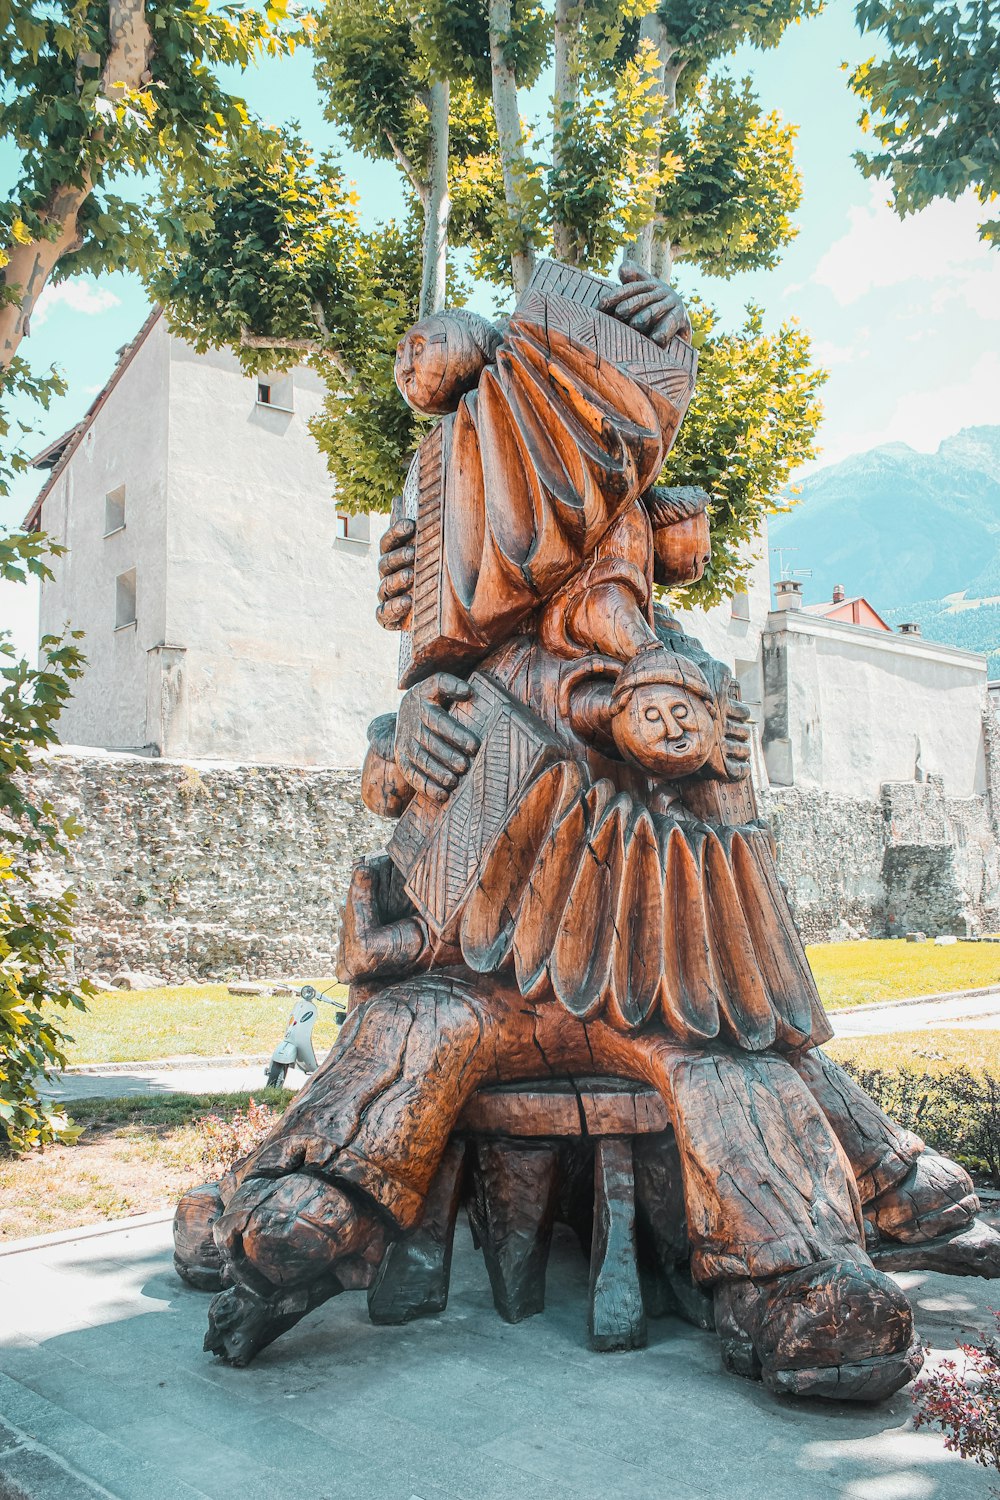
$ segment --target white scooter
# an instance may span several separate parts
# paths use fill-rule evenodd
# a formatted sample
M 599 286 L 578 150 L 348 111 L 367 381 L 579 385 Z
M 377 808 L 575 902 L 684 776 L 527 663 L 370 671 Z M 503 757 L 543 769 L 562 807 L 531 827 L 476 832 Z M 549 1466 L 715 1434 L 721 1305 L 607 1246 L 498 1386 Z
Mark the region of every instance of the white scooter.
M 347 1014 L 346 1004 L 342 1000 L 329 998 L 325 992 L 318 992 L 314 986 L 305 984 L 300 991 L 300 997 L 295 1003 L 283 1038 L 272 1054 L 266 1078 L 266 1086 L 270 1088 L 283 1087 L 289 1067 L 296 1066 L 308 1075 L 316 1071 L 318 1064 L 312 1042 L 312 1034 L 316 1018 L 318 1004 L 323 1003 L 333 1006 L 338 1025 L 342 1024 Z

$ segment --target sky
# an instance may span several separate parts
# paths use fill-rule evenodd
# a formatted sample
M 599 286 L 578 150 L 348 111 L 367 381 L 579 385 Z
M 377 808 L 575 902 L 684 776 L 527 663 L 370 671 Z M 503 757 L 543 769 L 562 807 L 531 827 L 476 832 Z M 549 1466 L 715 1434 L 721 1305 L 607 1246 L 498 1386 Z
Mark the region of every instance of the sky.
M 796 237 L 777 268 L 721 280 L 679 271 L 681 293 L 697 290 L 719 307 L 724 325 L 736 325 L 748 300 L 763 305 L 768 327 L 794 317 L 812 334 L 816 359 L 828 370 L 818 464 L 824 465 L 884 443 L 900 441 L 927 452 L 965 425 L 1000 423 L 1000 254 L 983 247 L 976 234 L 978 204 L 973 200 L 943 201 L 902 222 L 889 210 L 885 186 L 864 180 L 851 155 L 867 143 L 857 124 L 860 103 L 850 92 L 842 62 L 857 63 L 874 49 L 855 29 L 851 0 L 831 0 L 822 16 L 788 29 L 779 47 L 767 53 L 744 50 L 732 62 L 735 74 L 752 73 L 762 102 L 798 127 L 796 159 L 805 184 Z M 135 334 L 146 314 L 146 298 L 135 277 L 78 278 L 44 292 L 24 351 L 36 367 L 60 364 L 69 389 L 40 423 L 30 445 L 39 448 L 77 421 L 112 372 L 117 350 Z M 275 124 L 298 120 L 304 135 L 319 147 L 335 143 L 334 130 L 324 119 L 307 52 L 272 60 L 231 83 L 256 113 Z M 398 212 L 401 198 L 394 168 L 341 151 L 345 169 L 358 185 L 364 219 L 372 225 Z M 26 590 L 0 593 L 0 622 L 31 646 L 34 606 Z M 33 471 L 0 506 L 0 524 L 20 522 L 40 484 Z M 530 121 L 534 99 L 521 101 Z

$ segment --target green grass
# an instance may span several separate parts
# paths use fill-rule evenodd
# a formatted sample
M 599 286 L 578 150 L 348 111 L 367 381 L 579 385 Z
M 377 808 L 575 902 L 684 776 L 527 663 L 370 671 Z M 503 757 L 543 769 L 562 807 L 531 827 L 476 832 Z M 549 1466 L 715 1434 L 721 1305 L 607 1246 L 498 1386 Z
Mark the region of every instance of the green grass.
M 282 1111 L 294 1096 L 292 1090 L 263 1088 L 243 1092 L 194 1094 L 188 1093 L 134 1097 L 126 1096 L 71 1101 L 66 1107 L 74 1122 L 87 1128 L 133 1125 L 164 1127 L 178 1127 L 192 1122 L 210 1113 L 227 1117 L 246 1108 L 252 1098 L 259 1104 L 268 1104 Z
M 806 950 L 823 1004 L 830 1010 L 869 1003 L 1000 984 L 1000 944 L 961 943 L 939 947 L 930 942 L 915 945 L 900 939 L 810 945 Z
M 850 1062 L 861 1068 L 891 1071 L 903 1069 L 919 1074 L 937 1074 L 963 1066 L 976 1074 L 987 1072 L 1000 1079 L 1000 1030 L 943 1028 L 918 1030 L 881 1036 L 835 1039 L 824 1045 L 824 1050 L 839 1062 Z
M 74 1145 L 52 1145 L 44 1151 L 15 1156 L 0 1154 L 0 1244 L 25 1236 L 65 1230 L 152 1211 L 171 1211 L 188 1188 L 214 1175 L 205 1162 L 206 1139 L 197 1123 L 208 1113 L 227 1119 L 249 1106 L 250 1093 L 96 1099 L 71 1103 L 68 1110 L 84 1131 Z M 257 1104 L 283 1110 L 291 1096 L 287 1090 L 260 1090 L 252 1094 Z
M 295 997 L 235 996 L 222 984 L 135 991 L 117 990 L 99 994 L 89 1001 L 87 1013 L 60 1013 L 59 1020 L 75 1039 L 67 1051 L 68 1063 L 127 1062 L 179 1056 L 239 1056 L 270 1053 L 283 1036 Z M 333 1009 L 320 1004 L 313 1036 L 320 1057 L 331 1045 L 337 1033 Z M 346 988 L 335 984 L 330 994 L 345 999 Z M 314 981 L 322 989 L 328 981 Z
M 232 995 L 223 984 L 156 989 L 143 992 L 114 991 L 93 997 L 86 1014 L 73 1013 L 61 1018 L 75 1039 L 68 1052 L 70 1063 L 127 1062 L 178 1056 L 239 1056 L 270 1053 L 282 1036 L 294 1000 L 287 996 L 265 997 Z M 830 1009 L 1000 983 L 1000 944 L 960 944 L 946 947 L 891 940 L 812 945 L 807 950 L 823 1003 Z M 321 1005 L 313 1038 L 320 1057 L 337 1036 L 333 1011 Z M 335 985 L 330 993 L 344 999 L 345 987 Z M 324 988 L 328 981 L 316 980 L 317 987 Z

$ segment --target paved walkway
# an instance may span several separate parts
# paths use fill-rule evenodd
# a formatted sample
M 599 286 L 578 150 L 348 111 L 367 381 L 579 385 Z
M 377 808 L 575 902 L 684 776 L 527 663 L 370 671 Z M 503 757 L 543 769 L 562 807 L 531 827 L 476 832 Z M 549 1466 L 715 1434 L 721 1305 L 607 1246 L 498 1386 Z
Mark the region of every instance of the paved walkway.
M 829 1013 L 837 1037 L 883 1035 L 927 1028 L 953 1027 L 979 1029 L 995 1029 L 1000 1027 L 1000 992 L 961 995 L 947 999 L 933 998 L 833 1011 Z
M 235 1059 L 225 1063 L 206 1064 L 182 1063 L 168 1067 L 146 1064 L 66 1073 L 42 1091 L 55 1099 L 64 1100 L 120 1096 L 141 1096 L 162 1093 L 225 1093 L 258 1090 L 264 1086 L 266 1062 Z M 837 1037 L 880 1035 L 941 1026 L 992 1029 L 1000 1028 L 1000 992 L 839 1010 L 830 1013 Z M 305 1083 L 305 1075 L 292 1069 L 287 1076 L 288 1087 L 298 1089 Z
M 988 1473 L 947 1453 L 938 1435 L 913 1431 L 906 1391 L 879 1408 L 774 1401 L 757 1385 L 721 1373 L 715 1337 L 669 1319 L 652 1323 L 650 1348 L 625 1355 L 594 1355 L 585 1347 L 586 1266 L 567 1238 L 558 1239 L 550 1266 L 549 1305 L 543 1315 L 511 1328 L 494 1314 L 484 1267 L 463 1225 L 459 1230 L 451 1302 L 445 1315 L 396 1329 L 369 1324 L 363 1294 L 347 1294 L 316 1312 L 243 1371 L 232 1371 L 200 1352 L 208 1298 L 181 1285 L 171 1269 L 169 1225 L 140 1226 L 0 1257 L 0 1494 L 37 1500 L 396 1500 L 761 1500 L 987 1500 Z M 921 1332 L 937 1351 L 952 1351 L 957 1338 L 986 1327 L 997 1290 L 988 1283 L 912 1274 L 900 1278 L 916 1304 Z

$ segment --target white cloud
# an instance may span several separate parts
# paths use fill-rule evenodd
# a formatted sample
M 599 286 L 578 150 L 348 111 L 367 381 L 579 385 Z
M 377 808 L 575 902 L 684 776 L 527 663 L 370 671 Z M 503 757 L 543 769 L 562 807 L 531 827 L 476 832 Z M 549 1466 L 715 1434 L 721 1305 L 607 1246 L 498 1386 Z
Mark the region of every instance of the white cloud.
M 910 282 L 933 282 L 948 300 L 956 296 L 966 301 L 989 286 L 993 306 L 997 298 L 997 254 L 979 241 L 977 227 L 985 211 L 971 193 L 955 201 L 939 200 L 907 219 L 900 219 L 887 204 L 885 186 L 872 183 L 868 205 L 849 210 L 847 232 L 827 249 L 811 278 L 815 284 L 828 288 L 840 304 L 846 306 L 876 291 Z
M 109 289 L 96 286 L 92 281 L 84 278 L 74 278 L 55 285 L 47 285 L 41 295 L 32 316 L 32 325 L 37 329 L 57 307 L 64 306 L 73 312 L 88 316 L 98 315 L 120 305 L 120 298 Z

